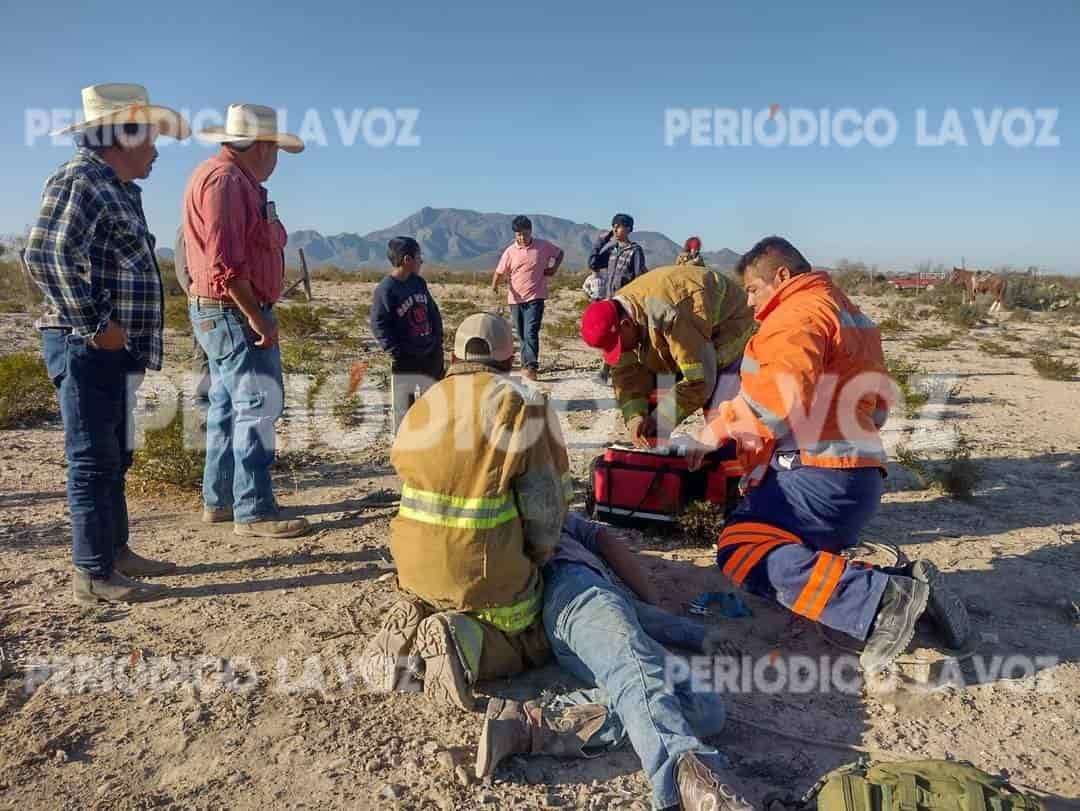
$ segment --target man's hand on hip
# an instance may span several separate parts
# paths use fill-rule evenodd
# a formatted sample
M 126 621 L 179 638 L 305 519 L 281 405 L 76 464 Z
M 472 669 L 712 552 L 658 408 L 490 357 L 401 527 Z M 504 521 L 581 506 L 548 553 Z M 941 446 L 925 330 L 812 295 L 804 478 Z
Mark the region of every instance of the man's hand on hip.
M 251 328 L 259 337 L 254 344 L 257 348 L 266 349 L 271 347 L 278 343 L 279 338 L 277 325 L 273 321 L 266 319 L 260 312 L 257 317 L 249 317 L 248 321 Z
M 124 328 L 114 321 L 109 320 L 105 329 L 97 333 L 90 339 L 89 344 L 96 349 L 110 351 L 118 351 L 126 347 L 127 341 L 127 334 Z

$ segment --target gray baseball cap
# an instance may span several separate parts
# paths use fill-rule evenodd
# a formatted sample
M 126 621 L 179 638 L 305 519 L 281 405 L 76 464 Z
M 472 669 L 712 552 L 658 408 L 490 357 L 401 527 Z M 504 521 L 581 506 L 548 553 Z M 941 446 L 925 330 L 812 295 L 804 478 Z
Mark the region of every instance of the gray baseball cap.
M 503 318 L 489 313 L 478 313 L 468 317 L 461 323 L 456 332 L 454 346 L 454 356 L 458 361 L 479 362 L 503 362 L 513 357 L 514 351 L 513 335 L 510 324 Z

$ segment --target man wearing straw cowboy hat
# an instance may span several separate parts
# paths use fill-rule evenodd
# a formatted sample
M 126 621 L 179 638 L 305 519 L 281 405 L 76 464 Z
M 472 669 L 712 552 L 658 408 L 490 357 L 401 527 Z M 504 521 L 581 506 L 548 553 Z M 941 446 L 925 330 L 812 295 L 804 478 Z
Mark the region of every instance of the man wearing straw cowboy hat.
M 136 180 L 147 178 L 158 155 L 154 142 L 159 134 L 183 140 L 191 134 L 186 121 L 174 110 L 150 104 L 146 88 L 133 84 L 99 84 L 82 90 L 85 120 L 52 134 L 76 134 L 77 152 L 46 183 L 39 216 L 29 236 L 25 257 L 30 273 L 44 295 L 46 311 L 38 323 L 48 373 L 58 391 L 68 464 L 68 497 L 72 528 L 75 600 L 83 603 L 144 601 L 162 596 L 166 589 L 128 578 L 164 574 L 176 568 L 172 563 L 144 559 L 129 548 L 124 476 L 132 463 L 134 394 L 147 368 L 161 370 L 163 355 L 163 287 Z
M 285 231 L 263 185 L 275 169 L 279 150 L 300 153 L 305 146 L 297 136 L 278 132 L 274 109 L 249 103 L 229 106 L 225 125 L 198 132 L 199 139 L 223 145 L 219 152 L 196 167 L 184 195 L 183 232 L 188 270 L 191 277 L 189 313 L 197 339 L 206 352 L 211 373 L 203 495 L 203 520 L 208 523 L 232 522 L 237 535 L 277 538 L 297 537 L 309 531 L 307 520 L 287 517 L 280 513 L 273 491 L 270 471 L 275 455 L 275 423 L 283 412 L 284 392 L 277 323 L 272 309 L 283 292 Z

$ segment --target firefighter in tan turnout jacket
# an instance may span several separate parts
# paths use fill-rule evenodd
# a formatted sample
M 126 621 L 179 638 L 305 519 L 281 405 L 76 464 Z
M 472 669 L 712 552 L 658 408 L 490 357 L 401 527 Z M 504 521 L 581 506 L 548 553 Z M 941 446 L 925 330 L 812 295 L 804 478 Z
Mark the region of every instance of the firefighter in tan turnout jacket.
M 612 384 L 632 442 L 643 447 L 657 436 L 667 433 L 700 408 L 711 409 L 738 393 L 738 369 L 744 347 L 753 332 L 754 322 L 744 291 L 729 278 L 693 265 L 684 264 L 654 269 L 621 288 L 612 299 L 591 304 L 582 315 L 581 335 L 586 344 L 604 351 L 604 361 L 612 367 Z M 676 383 L 667 396 L 656 398 L 665 377 Z
M 473 708 L 471 685 L 478 679 L 512 675 L 543 663 L 551 654 L 541 621 L 543 587 L 539 570 L 557 546 L 568 503 L 569 463 L 556 416 L 541 393 L 517 385 L 507 376 L 514 350 L 510 324 L 495 315 L 479 314 L 468 317 L 457 330 L 450 371 L 415 403 L 402 422 L 391 453 L 391 462 L 403 480 L 400 510 L 391 525 L 390 544 L 400 586 L 408 595 L 395 604 L 365 653 L 365 676 L 375 690 L 416 689 L 415 679 L 421 678 L 426 695 L 468 710 Z

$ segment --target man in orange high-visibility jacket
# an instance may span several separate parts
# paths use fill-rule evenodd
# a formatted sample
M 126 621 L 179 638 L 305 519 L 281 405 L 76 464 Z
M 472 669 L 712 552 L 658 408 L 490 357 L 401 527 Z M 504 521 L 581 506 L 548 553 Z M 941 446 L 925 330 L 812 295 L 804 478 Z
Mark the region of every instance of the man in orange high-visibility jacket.
M 885 421 L 894 387 L 887 375 L 878 327 L 835 286 L 827 273 L 814 271 L 800 252 L 785 239 L 769 236 L 742 257 L 736 269 L 760 326 L 743 353 L 739 395 L 722 405 L 703 430 L 690 456 L 691 467 L 699 466 L 703 452 L 733 438 L 749 473 L 747 492 L 718 539 L 718 563 L 729 578 L 753 592 L 774 599 L 797 614 L 866 641 L 861 663 L 867 672 L 886 670 L 911 641 L 917 621 L 925 612 L 954 648 L 964 644 L 970 625 L 962 602 L 947 589 L 932 562 L 917 561 L 906 569 L 885 570 L 847 561 L 838 553 L 858 542 L 858 534 L 874 513 L 882 495 L 886 458 L 879 431 Z

